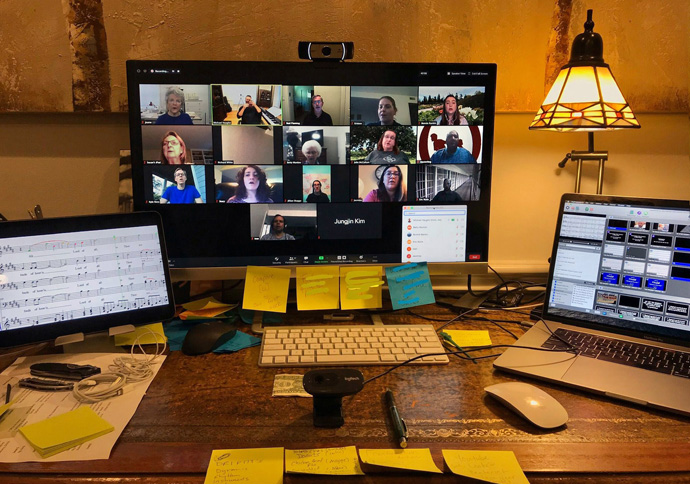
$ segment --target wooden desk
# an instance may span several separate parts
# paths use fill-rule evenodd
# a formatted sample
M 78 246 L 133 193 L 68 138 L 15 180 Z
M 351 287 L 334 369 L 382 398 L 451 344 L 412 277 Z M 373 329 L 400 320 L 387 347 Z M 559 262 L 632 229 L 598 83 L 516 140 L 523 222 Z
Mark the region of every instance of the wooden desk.
M 261 369 L 257 366 L 258 346 L 235 354 L 187 357 L 176 351 L 170 354 L 108 460 L 83 462 L 0 464 L 0 483 L 25 484 L 38 482 L 50 484 L 122 482 L 141 484 L 202 484 L 212 449 L 282 446 L 295 449 L 355 445 L 359 448 L 395 448 L 381 395 L 387 386 L 395 392 L 400 411 L 410 429 L 410 447 L 431 448 L 436 464 L 444 470 L 440 449 L 495 449 L 514 450 L 531 483 L 690 483 L 690 419 L 653 411 L 534 381 L 559 400 L 569 412 L 570 419 L 566 427 L 554 432 L 539 431 L 484 395 L 483 386 L 516 379 L 511 375 L 492 371 L 491 358 L 473 363 L 452 357 L 450 365 L 401 368 L 367 385 L 359 394 L 344 399 L 345 425 L 338 429 L 318 429 L 312 426 L 312 400 L 304 398 L 271 398 L 273 379 L 277 373 L 305 373 L 305 369 Z M 366 477 L 348 477 L 347 482 L 418 483 L 464 482 L 446 469 L 445 475 L 370 473 Z M 513 338 L 488 322 L 458 324 L 450 328 L 488 329 L 495 344 L 511 342 Z M 320 483 L 328 480 L 322 476 L 285 475 L 285 483 Z M 403 311 L 382 316 L 385 322 L 422 322 Z M 416 308 L 420 313 L 449 320 L 451 313 L 435 306 Z M 363 367 L 365 378 L 379 374 L 387 367 Z M 517 318 L 514 314 L 502 313 L 495 318 Z M 301 319 L 316 320 L 318 314 L 309 313 Z M 515 325 L 505 325 L 516 334 L 522 331 Z

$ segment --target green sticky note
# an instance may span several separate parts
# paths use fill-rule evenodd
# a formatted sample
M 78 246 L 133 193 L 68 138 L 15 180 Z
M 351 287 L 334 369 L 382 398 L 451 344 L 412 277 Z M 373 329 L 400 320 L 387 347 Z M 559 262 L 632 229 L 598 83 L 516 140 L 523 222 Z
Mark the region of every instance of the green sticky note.
M 39 422 L 21 427 L 19 431 L 42 457 L 49 457 L 63 451 L 105 434 L 115 429 L 88 406 L 81 406 L 75 410 L 61 414 Z

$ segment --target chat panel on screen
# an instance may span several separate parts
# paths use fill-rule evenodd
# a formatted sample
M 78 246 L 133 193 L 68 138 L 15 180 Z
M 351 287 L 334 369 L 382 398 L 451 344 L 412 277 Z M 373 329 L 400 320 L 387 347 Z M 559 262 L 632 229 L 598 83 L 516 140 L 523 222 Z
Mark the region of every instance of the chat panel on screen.
M 419 162 L 464 164 L 482 163 L 482 148 L 483 126 L 423 126 L 418 129 L 417 152 L 417 158 Z
M 481 192 L 480 185 L 481 165 L 477 164 L 458 165 L 450 164 L 421 164 L 414 167 L 416 174 L 416 201 L 432 201 L 438 203 L 456 203 L 466 201 L 475 201 L 480 199 Z
M 290 126 L 283 128 L 283 163 L 288 164 L 323 165 L 347 164 L 349 160 L 350 146 L 350 128 L 346 126 L 340 127 L 300 126 Z
M 381 126 L 400 125 L 417 125 L 417 104 L 418 88 L 414 86 L 352 86 L 350 94 L 350 124 L 355 125 Z
M 350 153 L 350 163 L 355 164 L 407 164 L 416 163 L 417 127 L 413 126 L 352 126 L 350 133 L 351 146 Z
M 282 97 L 282 85 L 211 84 L 211 92 L 214 100 L 213 119 L 213 124 L 220 124 L 236 126 L 282 125 L 282 111 L 281 107 Z
M 209 85 L 204 84 L 200 85 L 148 84 L 139 86 L 141 122 L 145 125 L 153 124 L 162 125 L 205 125 L 211 123 L 211 115 L 209 95 Z
M 357 199 L 366 202 L 399 202 L 407 200 L 407 183 L 408 165 L 361 165 L 352 169 L 358 169 Z
M 145 176 L 146 184 L 145 189 L 146 197 L 146 203 L 165 204 L 181 204 L 206 203 L 206 167 L 197 165 L 170 166 L 166 165 L 146 165 L 145 170 Z
M 225 125 L 220 128 L 221 132 L 222 148 L 222 160 L 216 162 L 219 164 L 274 164 L 274 136 L 280 136 L 281 128 L 265 126 L 252 126 L 241 129 L 236 129 L 230 126 Z
M 250 228 L 252 240 L 265 241 L 315 240 L 317 234 L 317 210 L 316 205 L 298 204 L 253 204 L 250 208 Z
M 420 86 L 418 96 L 418 124 L 423 125 L 431 125 L 478 126 L 484 124 L 485 86 L 446 86 L 442 87 L 432 86 Z
M 177 165 L 182 164 L 213 164 L 213 153 L 212 130 L 211 126 L 173 126 L 147 125 L 142 127 L 143 159 L 145 164 Z
M 301 126 L 349 126 L 349 112 L 350 90 L 349 86 L 300 85 L 298 86 L 283 86 L 282 93 L 283 121 L 284 125 Z
M 232 165 L 220 166 L 214 166 L 215 198 L 216 203 L 266 203 L 283 202 L 283 169 L 281 165 Z

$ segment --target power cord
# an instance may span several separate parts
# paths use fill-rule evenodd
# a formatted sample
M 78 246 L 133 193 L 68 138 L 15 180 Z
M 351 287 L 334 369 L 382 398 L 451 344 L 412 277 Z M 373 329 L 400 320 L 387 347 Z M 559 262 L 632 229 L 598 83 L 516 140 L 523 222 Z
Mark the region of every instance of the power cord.
M 76 399 L 85 403 L 96 403 L 125 393 L 128 389 L 127 384 L 133 384 L 151 379 L 154 375 L 152 366 L 163 354 L 167 347 L 164 336 L 147 328 L 145 332 L 139 335 L 134 342 L 130 351 L 130 355 L 122 357 L 117 357 L 109 367 L 110 372 L 98 374 L 75 383 L 73 389 L 73 394 Z M 147 354 L 141 343 L 142 336 L 154 335 L 156 348 L 153 354 Z M 137 347 L 142 354 L 134 353 Z M 164 340 L 159 344 L 159 338 Z

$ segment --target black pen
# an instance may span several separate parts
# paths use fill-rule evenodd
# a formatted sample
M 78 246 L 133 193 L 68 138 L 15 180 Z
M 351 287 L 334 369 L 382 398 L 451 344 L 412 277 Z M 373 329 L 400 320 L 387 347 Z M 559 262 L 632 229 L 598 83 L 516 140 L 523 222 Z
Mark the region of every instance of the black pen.
M 6 394 L 6 403 L 7 405 L 10 401 L 11 395 L 11 384 L 8 383 L 7 385 Z
M 392 391 L 390 389 L 386 389 L 385 396 L 385 401 L 392 423 L 396 439 L 397 439 L 401 448 L 406 448 L 408 435 L 407 427 L 404 421 L 401 417 L 397 409 Z

